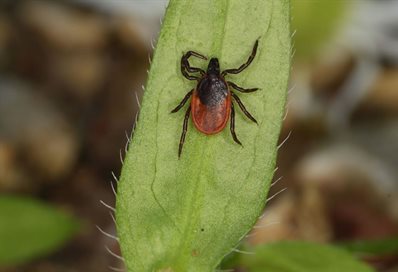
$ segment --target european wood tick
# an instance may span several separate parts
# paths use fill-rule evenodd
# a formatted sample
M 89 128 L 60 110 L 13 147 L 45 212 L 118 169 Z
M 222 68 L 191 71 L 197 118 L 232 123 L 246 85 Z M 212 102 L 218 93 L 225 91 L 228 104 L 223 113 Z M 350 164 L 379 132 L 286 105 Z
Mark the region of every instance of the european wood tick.
M 188 92 L 177 107 L 170 112 L 174 113 L 180 110 L 192 96 L 190 106 L 187 108 L 183 124 L 183 129 L 180 140 L 178 155 L 180 158 L 187 131 L 189 115 L 192 114 L 192 119 L 195 126 L 199 131 L 207 135 L 217 134 L 224 129 L 230 116 L 230 131 L 235 142 L 242 145 L 235 133 L 235 115 L 234 104 L 231 97 L 234 99 L 244 114 L 252 121 L 257 123 L 256 119 L 248 112 L 240 99 L 231 89 L 244 93 L 250 93 L 258 90 L 258 88 L 253 88 L 247 89 L 240 87 L 234 83 L 225 79 L 226 74 L 237 74 L 241 72 L 249 66 L 255 57 L 258 46 L 258 40 L 256 40 L 251 54 L 246 62 L 236 69 L 227 69 L 221 72 L 219 62 L 217 58 L 211 58 L 208 65 L 206 72 L 199 68 L 190 66 L 188 59 L 192 56 L 205 60 L 208 58 L 203 55 L 193 51 L 189 51 L 182 56 L 181 61 L 181 72 L 188 80 L 195 80 L 198 82 L 195 88 Z M 192 75 L 188 73 L 198 73 L 201 75 Z

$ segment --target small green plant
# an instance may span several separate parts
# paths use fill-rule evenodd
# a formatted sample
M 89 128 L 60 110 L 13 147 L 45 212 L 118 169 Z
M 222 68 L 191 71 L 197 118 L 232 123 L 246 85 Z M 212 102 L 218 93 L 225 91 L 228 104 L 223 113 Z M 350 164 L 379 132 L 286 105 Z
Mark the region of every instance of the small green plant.
M 64 244 L 78 229 L 78 222 L 70 216 L 58 211 L 52 207 L 39 201 L 27 198 L 8 196 L 0 196 L 0 267 L 21 264 L 31 260 L 35 258 L 43 256 L 54 251 Z

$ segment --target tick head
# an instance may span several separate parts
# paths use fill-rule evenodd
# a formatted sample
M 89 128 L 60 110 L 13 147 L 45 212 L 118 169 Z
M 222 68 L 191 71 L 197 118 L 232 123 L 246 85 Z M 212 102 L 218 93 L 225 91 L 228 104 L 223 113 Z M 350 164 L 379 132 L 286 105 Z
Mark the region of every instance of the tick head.
M 219 75 L 220 73 L 220 68 L 219 63 L 217 58 L 211 58 L 211 59 L 208 66 L 207 71 L 208 74 L 214 74 Z

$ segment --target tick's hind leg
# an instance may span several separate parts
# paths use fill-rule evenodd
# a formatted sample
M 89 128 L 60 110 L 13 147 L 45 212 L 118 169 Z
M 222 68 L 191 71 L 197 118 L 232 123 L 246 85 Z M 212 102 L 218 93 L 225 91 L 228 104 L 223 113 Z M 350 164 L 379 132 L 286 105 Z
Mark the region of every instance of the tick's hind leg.
M 184 122 L 183 125 L 183 129 L 180 140 L 178 153 L 178 157 L 180 158 L 182 151 L 183 145 L 185 141 L 185 137 L 187 132 L 188 124 L 191 108 L 191 106 L 189 106 L 185 114 Z
M 221 75 L 224 77 L 227 74 L 237 74 L 241 72 L 249 66 L 253 60 L 255 58 L 258 46 L 259 40 L 257 39 L 252 50 L 252 52 L 247 61 L 238 68 L 236 69 L 228 69 L 223 71 Z
M 238 91 L 244 93 L 249 93 L 254 92 L 260 89 L 258 88 L 251 88 L 247 89 L 240 87 L 234 83 L 229 81 L 227 83 L 233 88 Z
M 177 112 L 184 106 L 187 101 L 191 96 L 194 90 L 193 88 L 191 91 L 187 93 L 183 99 L 177 107 L 170 112 L 173 113 Z
M 191 67 L 188 60 L 191 56 L 194 56 L 201 59 L 207 60 L 207 58 L 201 54 L 193 51 L 189 51 L 183 55 L 181 59 L 181 71 L 182 73 L 187 79 L 192 80 L 197 80 L 201 77 L 189 75 L 188 72 L 193 73 L 198 72 L 203 76 L 205 73 L 206 72 L 201 69 L 196 67 Z
M 234 141 L 240 145 L 242 145 L 242 144 L 237 137 L 236 133 L 235 132 L 235 112 L 233 103 L 231 101 L 231 112 L 230 129 L 231 133 L 234 140 Z
M 256 119 L 249 113 L 242 102 L 237 95 L 232 92 L 231 93 L 232 96 L 238 104 L 243 113 L 251 120 L 256 123 L 257 123 Z

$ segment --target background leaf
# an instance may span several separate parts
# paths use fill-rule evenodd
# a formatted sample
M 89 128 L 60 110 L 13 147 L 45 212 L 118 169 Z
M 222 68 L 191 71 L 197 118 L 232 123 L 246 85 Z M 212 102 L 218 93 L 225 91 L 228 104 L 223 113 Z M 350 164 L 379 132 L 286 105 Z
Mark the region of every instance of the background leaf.
M 193 1 L 175 0 L 170 2 L 152 63 L 138 123 L 132 143 L 126 156 L 118 188 L 117 207 L 117 225 L 123 254 L 129 271 L 213 271 L 223 257 L 231 251 L 251 228 L 264 208 L 267 193 L 274 170 L 277 142 L 284 110 L 290 62 L 289 0 L 222 0 L 218 1 L 210 0 Z M 247 60 L 255 41 L 260 37 L 259 51 L 251 66 L 241 74 L 227 77 L 239 85 L 246 87 L 261 87 L 260 91 L 250 94 L 238 94 L 248 109 L 258 120 L 259 125 L 252 123 L 237 108 L 236 131 L 244 147 L 235 144 L 228 128 L 216 135 L 208 136 L 199 133 L 190 122 L 187 137 L 181 159 L 177 155 L 185 108 L 175 114 L 169 113 L 196 84 L 183 78 L 180 71 L 180 59 L 184 51 L 194 50 L 211 57 L 219 57 L 222 69 L 237 67 Z M 197 59 L 194 64 L 205 69 L 208 63 Z
M 0 196 L 0 266 L 22 263 L 43 255 L 50 253 L 59 247 L 72 236 L 78 228 L 77 222 L 69 216 L 66 215 L 47 205 L 36 200 L 18 197 L 6 196 Z
M 316 55 L 321 47 L 323 46 L 334 33 L 337 28 L 342 22 L 345 17 L 347 11 L 353 2 L 350 0 L 323 1 L 305 0 L 292 0 L 292 30 L 296 31 L 294 38 L 294 46 L 297 57 L 302 58 Z
M 240 260 L 241 264 L 251 272 L 306 272 L 310 271 L 325 272 L 347 271 L 364 272 L 368 272 L 373 271 L 373 269 L 353 258 L 348 252 L 333 246 L 316 244 L 306 242 L 290 241 L 288 242 L 281 242 L 259 246 L 252 250 L 255 254 L 251 255 L 241 255 Z
M 364 255 L 375 255 L 394 254 L 398 253 L 398 237 L 393 237 L 388 239 L 374 240 L 365 240 L 351 241 L 338 244 L 341 247 L 353 253 Z

